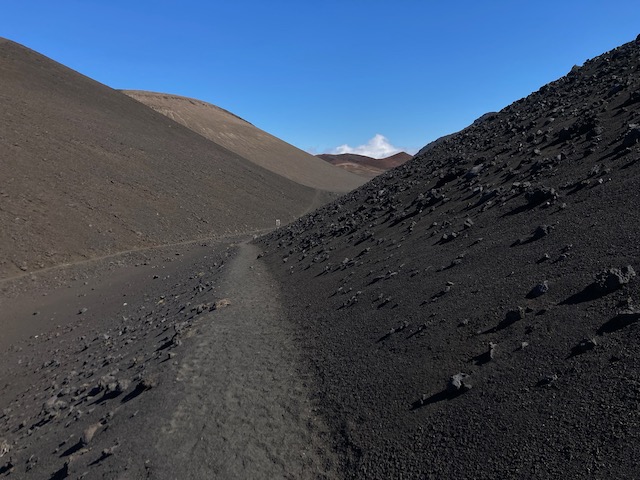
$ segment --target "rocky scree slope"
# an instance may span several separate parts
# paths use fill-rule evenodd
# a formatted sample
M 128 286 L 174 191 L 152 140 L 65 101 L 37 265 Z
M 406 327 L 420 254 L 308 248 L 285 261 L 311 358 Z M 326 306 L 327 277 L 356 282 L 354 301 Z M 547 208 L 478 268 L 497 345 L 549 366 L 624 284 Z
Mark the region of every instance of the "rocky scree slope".
M 634 478 L 640 470 L 640 285 L 634 273 L 640 268 L 640 195 L 640 38 L 573 68 L 569 74 L 466 129 L 432 145 L 407 164 L 380 175 L 361 188 L 259 240 L 265 258 L 283 285 L 290 318 L 308 332 L 302 347 L 316 373 L 317 395 L 336 434 L 334 442 L 348 461 L 353 478 Z
M 229 240 L 221 243 L 201 243 L 125 254 L 112 261 L 98 261 L 90 268 L 81 264 L 68 267 L 65 272 L 49 271 L 38 275 L 53 282 L 44 282 L 43 299 L 33 301 L 42 310 L 34 311 L 35 319 L 42 319 L 36 335 L 22 336 L 0 351 L 0 383 L 0 477 L 33 479 L 94 478 L 168 478 L 168 472 L 160 466 L 174 457 L 174 451 L 160 451 L 157 444 L 168 424 L 184 387 L 175 377 L 194 342 L 227 304 L 218 291 L 235 251 Z M 75 299 L 59 302 L 65 290 L 76 292 Z M 58 287 L 55 281 L 66 273 L 70 276 Z M 117 275 L 129 271 L 126 281 L 117 281 Z M 103 300 L 97 301 L 94 294 L 99 291 Z

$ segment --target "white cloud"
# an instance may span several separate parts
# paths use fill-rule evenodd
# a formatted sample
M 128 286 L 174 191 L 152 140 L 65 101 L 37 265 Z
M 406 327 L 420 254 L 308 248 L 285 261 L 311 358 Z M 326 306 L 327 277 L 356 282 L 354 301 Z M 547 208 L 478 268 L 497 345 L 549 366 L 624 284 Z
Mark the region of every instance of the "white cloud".
M 402 151 L 402 150 L 392 145 L 387 138 L 380 134 L 377 134 L 365 144 L 356 147 L 352 147 L 346 144 L 337 147 L 330 153 L 335 154 L 345 154 L 349 153 L 367 156 L 378 159 L 388 157 Z

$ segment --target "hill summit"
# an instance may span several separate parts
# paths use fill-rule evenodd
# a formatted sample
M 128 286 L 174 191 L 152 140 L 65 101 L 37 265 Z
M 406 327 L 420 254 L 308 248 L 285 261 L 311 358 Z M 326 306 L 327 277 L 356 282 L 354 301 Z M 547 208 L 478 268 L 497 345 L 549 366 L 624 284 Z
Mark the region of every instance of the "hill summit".
M 365 180 L 341 169 L 333 168 L 311 155 L 254 126 L 245 120 L 221 108 L 206 102 L 181 96 L 143 91 L 131 91 L 125 90 L 124 93 L 221 146 L 262 167 L 297 183 L 320 190 L 344 193 L 362 185 Z
M 321 204 L 335 192 L 345 192 L 363 183 L 362 179 L 327 164 L 307 154 L 298 155 L 295 148 L 261 132 L 263 138 L 248 139 L 258 130 L 228 113 L 207 106 L 207 111 L 223 116 L 229 132 L 240 132 L 234 121 L 248 132 L 246 138 L 237 138 L 230 143 L 260 152 L 261 158 L 282 160 L 280 167 L 268 169 L 202 136 L 133 99 L 14 42 L 0 38 L 0 104 L 4 113 L 0 122 L 0 177 L 2 181 L 0 188 L 0 277 L 31 272 L 53 266 L 128 250 L 269 228 L 279 219 L 284 223 Z

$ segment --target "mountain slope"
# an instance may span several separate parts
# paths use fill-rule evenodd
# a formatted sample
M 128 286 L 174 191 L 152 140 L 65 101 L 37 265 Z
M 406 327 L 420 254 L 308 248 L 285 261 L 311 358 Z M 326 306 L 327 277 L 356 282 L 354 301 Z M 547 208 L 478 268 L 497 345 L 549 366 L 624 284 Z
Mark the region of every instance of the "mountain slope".
M 360 189 L 260 240 L 265 258 L 283 286 L 291 320 L 305 332 L 300 344 L 313 371 L 324 415 L 336 433 L 334 444 L 348 461 L 354 478 L 635 478 L 640 470 L 638 406 L 640 395 L 640 282 L 634 274 L 640 269 L 640 214 L 640 38 L 573 69 L 568 75 L 462 131 L 430 145 L 408 163 L 379 176 Z
M 231 151 L 256 164 L 300 184 L 322 190 L 345 193 L 363 184 L 364 180 L 355 175 L 330 166 L 311 155 L 269 134 L 231 113 L 214 105 L 202 101 L 174 95 L 141 91 L 122 91 L 126 94 Z
M 79 74 L 35 52 L 8 40 L 0 40 L 0 103 L 3 112 L 0 127 L 0 277 L 93 256 L 145 246 L 185 241 L 204 236 L 273 227 L 275 219 L 290 221 L 322 197 L 317 191 L 290 181 L 258 166 L 219 146 L 123 94 Z

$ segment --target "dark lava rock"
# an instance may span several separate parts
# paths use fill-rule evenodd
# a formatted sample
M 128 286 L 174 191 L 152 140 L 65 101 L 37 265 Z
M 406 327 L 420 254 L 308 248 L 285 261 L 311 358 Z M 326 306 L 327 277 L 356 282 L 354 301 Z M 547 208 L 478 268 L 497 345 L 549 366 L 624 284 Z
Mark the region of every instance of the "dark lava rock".
M 548 292 L 549 288 L 547 279 L 541 283 L 539 284 L 538 284 L 528 293 L 527 298 L 536 298 Z
M 638 323 L 640 320 L 640 311 L 637 309 L 632 307 L 623 310 L 614 317 L 603 324 L 597 331 L 598 335 L 602 335 L 608 333 L 612 333 Z
M 558 379 L 558 375 L 554 374 L 550 375 L 548 375 L 541 379 L 536 385 L 536 386 L 540 387 L 549 388 L 553 387 L 557 388 L 555 384 L 555 383 Z
M 622 143 L 622 148 L 630 148 L 640 141 L 640 127 L 637 125 L 631 125 L 629 130 L 624 137 Z
M 601 293 L 610 293 L 620 288 L 624 285 L 630 282 L 632 278 L 636 276 L 634 269 L 629 265 L 620 269 L 616 268 L 611 268 L 600 273 L 596 276 L 596 280 L 594 284 Z
M 553 229 L 553 227 L 548 225 L 541 225 L 536 228 L 537 229 L 533 232 L 532 239 L 536 240 L 541 238 L 549 234 Z
M 579 342 L 572 350 L 572 355 L 581 354 L 594 349 L 597 345 L 597 342 L 595 338 L 588 339 L 584 339 Z
M 558 197 L 557 191 L 553 188 L 543 186 L 539 186 L 525 192 L 525 198 L 530 206 L 536 206 L 541 204 L 546 201 L 550 201 L 551 202 L 555 201 Z
M 470 382 L 470 375 L 460 372 L 460 373 L 453 375 L 449 380 L 447 384 L 446 391 L 450 394 L 464 393 L 472 388 L 472 384 Z

